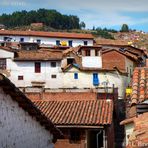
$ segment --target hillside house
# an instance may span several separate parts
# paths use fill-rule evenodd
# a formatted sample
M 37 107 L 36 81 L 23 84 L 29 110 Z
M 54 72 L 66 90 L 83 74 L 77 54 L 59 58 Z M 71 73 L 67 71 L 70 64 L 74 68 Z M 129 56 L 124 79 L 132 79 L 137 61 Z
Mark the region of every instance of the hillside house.
M 129 148 L 131 148 L 135 142 L 135 146 L 143 147 L 147 147 L 148 145 L 148 138 L 147 140 L 148 134 L 148 126 L 147 122 L 148 114 L 148 75 L 148 64 L 147 67 L 145 67 L 135 68 L 133 75 L 132 84 L 131 89 L 132 87 L 132 93 L 128 101 L 127 108 L 127 119 L 126 119 L 120 123 L 125 126 L 126 142 L 126 146 L 127 144 Z
M 54 148 L 54 144 L 58 138 L 62 137 L 61 131 L 56 128 L 50 120 L 49 118 L 45 117 L 35 105 L 17 88 L 15 86 L 11 81 L 7 79 L 4 75 L 0 74 L 0 107 L 0 147 L 3 148 L 9 147 L 14 148 L 31 148 L 29 147 L 36 148 L 34 147 L 43 148 Z
M 135 56 L 137 57 L 139 62 L 137 66 L 145 66 L 145 61 L 148 56 L 148 55 L 147 51 L 142 49 L 138 48 L 128 45 L 128 42 L 123 40 L 118 40 L 102 39 L 96 39 L 94 44 L 95 46 L 99 45 L 97 46 L 102 46 L 103 51 L 104 50 L 115 49 L 120 51 L 126 54 L 131 54 L 129 55 Z
M 108 148 L 113 148 L 114 146 L 114 137 L 113 114 L 113 100 L 107 99 L 97 99 L 97 93 L 89 92 L 41 92 L 43 93 L 27 92 L 29 93 L 25 93 L 32 101 L 41 111 L 47 118 L 50 117 L 51 121 L 61 130 L 64 135 L 64 137 L 63 138 L 58 140 L 55 145 L 55 148 L 91 148 L 103 148 L 101 147 Z
M 33 43 L 34 42 L 40 44 L 38 45 L 42 45 L 46 44 L 50 46 L 56 45 L 59 46 L 61 45 L 66 46 L 75 47 L 81 45 L 93 45 L 93 36 L 90 34 L 79 33 L 75 33 L 57 32 L 51 32 L 33 31 L 18 31 L 12 30 L 14 31 L 8 30 L 0 30 L 0 42 L 18 42 L 16 43 L 23 42 L 29 42 Z
M 21 51 L 16 51 L 9 49 L 11 48 L 4 47 L 0 47 L 0 62 L 1 60 L 0 67 L 1 71 L 6 74 L 7 77 L 18 87 L 38 87 L 53 88 L 57 88 L 62 87 L 63 84 L 61 67 L 62 53 L 61 51 L 57 50 L 45 50 L 47 49 L 28 51 L 23 50 Z
M 104 52 L 101 47 L 93 46 L 79 46 L 79 47 L 67 49 L 68 50 L 63 51 L 63 57 L 62 64 L 61 66 L 64 74 L 63 75 L 64 82 L 63 87 L 67 89 L 69 85 L 71 89 L 72 88 L 92 88 L 111 87 L 113 86 L 118 87 L 119 94 L 119 98 L 124 98 L 125 89 L 127 86 L 129 81 L 130 81 L 132 74 L 134 68 L 138 63 L 139 62 L 137 57 L 133 55 L 121 52 L 121 51 L 114 49 L 105 50 Z

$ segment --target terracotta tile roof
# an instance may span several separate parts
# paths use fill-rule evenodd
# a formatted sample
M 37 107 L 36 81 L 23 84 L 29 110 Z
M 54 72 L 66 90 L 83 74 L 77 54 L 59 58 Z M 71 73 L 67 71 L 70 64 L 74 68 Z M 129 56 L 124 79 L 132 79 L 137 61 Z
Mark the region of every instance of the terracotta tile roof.
M 128 42 L 124 40 L 118 40 L 104 39 L 95 39 L 95 44 L 100 45 L 128 45 Z
M 143 101 L 148 99 L 148 67 L 143 67 L 139 68 L 135 68 L 134 73 L 133 71 L 132 85 L 132 89 L 131 102 L 132 106 L 133 104 L 137 104 L 143 102 Z
M 134 130 L 130 137 L 129 138 L 129 143 L 127 147 L 128 148 L 147 148 L 148 146 L 148 112 L 143 114 L 142 114 L 138 116 L 138 117 L 134 119 L 134 123 L 135 125 Z
M 27 61 L 32 60 L 61 60 L 62 58 L 62 51 L 56 50 L 53 51 L 52 49 L 52 51 L 47 49 L 43 50 L 42 48 L 42 50 L 38 50 L 26 51 L 24 50 L 16 52 L 14 60 L 23 60 Z
M 29 113 L 30 116 L 34 117 L 37 121 L 38 122 L 42 125 L 40 126 L 44 126 L 46 130 L 49 130 L 52 134 L 53 132 L 54 138 L 60 137 L 62 134 L 54 125 L 51 121 L 49 117 L 48 118 L 44 115 L 42 113 L 32 102 L 30 99 L 29 99 L 17 88 L 16 87 L 9 79 L 4 76 L 5 75 L 0 74 L 0 86 L 6 94 L 9 94 L 13 100 L 17 102 L 19 106 L 20 107 L 24 110 Z
M 139 60 L 138 59 L 138 57 L 134 54 L 131 53 L 126 50 L 125 52 L 120 51 L 117 49 L 105 49 L 107 50 L 103 50 L 102 53 L 103 54 L 110 52 L 115 51 L 125 56 L 126 57 L 127 57 L 135 61 Z
M 0 46 L 0 49 L 5 50 L 10 52 L 14 52 L 15 50 L 8 47 L 2 46 Z
M 0 30 L 0 35 L 11 35 L 18 36 L 16 35 L 21 36 L 35 36 L 42 37 L 57 38 L 67 38 L 82 39 L 93 39 L 94 37 L 93 38 L 92 34 L 76 33 L 59 32 L 51 32 L 35 31 L 20 31 L 12 30 L 14 31 L 10 30 Z
M 85 100 L 79 101 L 81 100 L 77 100 L 75 101 L 35 101 L 34 103 L 42 112 L 47 118 L 50 118 L 53 123 L 58 126 L 62 125 L 65 126 L 75 125 L 80 126 L 80 125 L 87 126 L 92 126 L 107 125 L 112 123 L 113 106 L 113 102 L 110 100 Z
M 65 101 L 68 100 L 66 101 L 75 100 L 96 100 L 97 98 L 97 93 L 93 92 L 43 92 L 39 93 L 35 92 L 29 92 L 24 94 L 30 99 L 36 101 L 42 100 L 47 101 L 63 101 L 61 100 Z

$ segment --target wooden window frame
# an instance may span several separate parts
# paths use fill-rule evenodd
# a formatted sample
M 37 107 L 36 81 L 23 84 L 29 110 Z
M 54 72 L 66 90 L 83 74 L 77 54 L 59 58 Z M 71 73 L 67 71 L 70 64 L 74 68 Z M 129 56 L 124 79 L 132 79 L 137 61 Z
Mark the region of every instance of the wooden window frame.
M 24 80 L 24 76 L 23 75 L 19 75 L 18 78 L 18 80 Z
M 41 62 L 35 62 L 35 73 L 41 73 Z
M 56 79 L 57 77 L 57 75 L 56 74 L 52 74 L 51 77 L 52 79 Z

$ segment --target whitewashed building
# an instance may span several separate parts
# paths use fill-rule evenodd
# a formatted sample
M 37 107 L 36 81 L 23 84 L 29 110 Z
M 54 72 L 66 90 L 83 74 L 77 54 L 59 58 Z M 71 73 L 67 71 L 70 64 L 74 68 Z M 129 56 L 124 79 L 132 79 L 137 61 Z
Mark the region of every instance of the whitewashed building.
M 119 99 L 123 99 L 124 97 L 125 90 L 131 78 L 132 73 L 135 66 L 138 62 L 134 56 L 133 57 L 128 54 L 123 53 L 118 50 L 115 49 L 102 51 L 101 47 L 93 46 L 94 47 L 84 46 L 85 47 L 81 46 L 82 47 L 68 49 L 63 52 L 64 54 L 64 58 L 62 64 L 62 68 L 64 73 L 63 80 L 64 84 L 63 85 L 64 88 L 69 88 L 67 87 L 74 88 L 82 89 L 94 88 L 111 87 L 115 86 L 114 87 L 118 88 Z
M 36 87 L 55 88 L 61 88 L 63 85 L 63 80 L 62 76 L 63 76 L 61 68 L 62 52 L 63 51 L 56 50 L 52 51 L 48 50 L 28 51 L 18 51 L 20 52 L 13 51 L 8 48 L 4 47 L 0 47 L 0 66 L 1 72 L 3 72 L 17 87 Z
M 52 122 L 43 115 L 24 94 L 17 89 L 13 83 L 11 83 L 9 79 L 4 76 L 4 75 L 0 74 L 0 147 L 3 148 L 9 147 L 14 148 L 54 148 L 54 144 L 53 143 L 61 133 L 52 123 Z
M 50 32 L 32 31 L 16 31 L 4 30 L 0 30 L 0 42 L 8 41 L 15 42 L 27 42 L 34 43 L 32 42 L 39 43 L 41 45 L 47 44 L 48 45 L 52 46 L 56 45 L 59 46 L 59 45 L 75 47 L 81 45 L 85 45 L 92 46 L 93 44 L 93 36 L 90 34 L 79 33 L 75 33 L 57 32 Z

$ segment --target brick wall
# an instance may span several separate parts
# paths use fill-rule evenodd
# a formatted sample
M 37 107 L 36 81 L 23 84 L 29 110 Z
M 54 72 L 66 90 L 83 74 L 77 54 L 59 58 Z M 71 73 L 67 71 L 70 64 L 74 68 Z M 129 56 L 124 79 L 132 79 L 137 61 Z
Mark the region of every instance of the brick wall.
M 86 148 L 85 140 L 82 140 L 78 143 L 69 143 L 69 139 L 61 139 L 57 141 L 55 145 L 55 148 Z
M 125 67 L 125 57 L 121 54 L 115 51 L 110 51 L 112 52 L 107 52 L 102 55 L 103 68 L 112 69 L 113 67 L 117 67 L 121 70 L 125 71 L 126 70 Z

